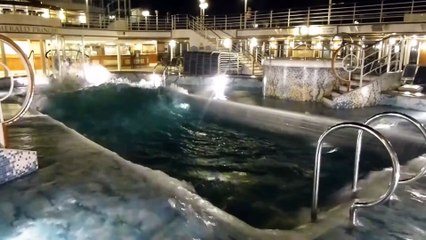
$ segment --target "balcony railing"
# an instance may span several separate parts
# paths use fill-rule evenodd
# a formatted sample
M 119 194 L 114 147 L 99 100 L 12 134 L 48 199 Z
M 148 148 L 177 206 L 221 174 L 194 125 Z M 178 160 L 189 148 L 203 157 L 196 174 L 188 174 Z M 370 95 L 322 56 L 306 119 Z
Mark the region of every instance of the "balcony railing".
M 426 0 L 410 0 L 412 1 L 390 2 L 383 1 L 377 4 L 360 4 L 354 3 L 346 4 L 334 3 L 329 6 L 316 6 L 304 8 L 295 8 L 276 11 L 252 11 L 245 14 L 215 15 L 207 15 L 202 19 L 202 24 L 208 28 L 213 30 L 268 28 L 282 28 L 298 26 L 323 25 L 360 24 L 394 23 L 405 22 L 426 22 L 426 20 L 416 19 L 422 13 L 426 13 Z M 0 14 L 17 14 L 36 15 L 51 18 L 60 19 L 64 27 L 101 29 L 116 28 L 139 31 L 160 31 L 176 29 L 190 29 L 190 22 L 193 17 L 188 15 L 155 15 L 147 16 L 135 15 L 118 18 L 102 14 L 97 14 L 91 13 L 86 17 L 84 11 L 69 11 L 51 7 L 44 5 L 29 8 L 21 5 L 4 5 Z
M 387 2 L 383 1 L 377 4 L 362 5 L 357 3 L 345 4 L 340 4 L 336 3 L 329 6 L 323 6 L 311 7 L 300 9 L 290 9 L 278 11 L 272 11 L 266 12 L 256 11 L 248 12 L 245 17 L 243 14 L 205 16 L 205 24 L 211 28 L 216 29 L 273 28 L 281 28 L 304 25 L 328 25 L 351 24 L 368 24 L 388 22 L 406 22 L 413 21 L 407 18 L 409 14 L 426 13 L 426 0 L 411 0 L 413 1 L 391 2 Z

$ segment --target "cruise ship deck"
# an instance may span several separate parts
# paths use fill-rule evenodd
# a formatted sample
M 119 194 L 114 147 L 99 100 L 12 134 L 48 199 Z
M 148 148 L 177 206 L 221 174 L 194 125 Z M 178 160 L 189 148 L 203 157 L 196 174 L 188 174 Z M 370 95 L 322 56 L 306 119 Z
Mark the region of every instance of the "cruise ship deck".
M 226 239 L 230 240 L 249 239 L 331 240 L 352 239 L 425 239 L 426 141 L 426 41 L 425 24 L 426 0 L 385 2 L 368 4 L 342 3 L 267 11 L 257 11 L 246 7 L 243 14 L 208 15 L 208 2 L 199 0 L 200 15 L 162 13 L 132 6 L 129 0 L 107 2 L 37 1 L 0 1 L 0 217 L 0 239 Z

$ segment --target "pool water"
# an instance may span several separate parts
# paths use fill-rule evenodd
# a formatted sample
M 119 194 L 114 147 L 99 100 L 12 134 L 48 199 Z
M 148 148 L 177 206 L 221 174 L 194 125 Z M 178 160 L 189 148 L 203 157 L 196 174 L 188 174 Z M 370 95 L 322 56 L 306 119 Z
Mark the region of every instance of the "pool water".
M 255 227 L 266 228 L 290 229 L 307 220 L 305 216 L 301 215 L 302 209 L 310 207 L 312 192 L 312 183 L 315 148 L 315 143 L 300 136 L 276 136 L 230 123 L 219 122 L 203 115 L 204 111 L 191 106 L 183 100 L 171 96 L 165 91 L 110 84 L 75 92 L 57 94 L 49 96 L 49 103 L 43 111 L 89 138 L 131 161 L 166 173 L 193 186 L 195 192 L 218 207 Z M 354 149 L 328 147 L 324 153 L 321 179 L 320 206 L 329 208 L 332 204 L 332 195 L 351 181 Z M 367 171 L 382 169 L 387 161 L 379 161 L 383 158 L 374 152 L 363 151 L 364 156 L 377 161 L 364 161 L 361 166 L 361 178 Z

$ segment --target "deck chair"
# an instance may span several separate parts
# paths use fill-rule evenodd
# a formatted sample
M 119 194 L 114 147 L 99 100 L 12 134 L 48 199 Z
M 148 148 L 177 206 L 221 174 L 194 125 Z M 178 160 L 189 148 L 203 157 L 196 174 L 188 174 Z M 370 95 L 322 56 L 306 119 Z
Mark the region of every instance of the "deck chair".
M 409 64 L 407 65 L 406 65 L 402 73 L 401 80 L 403 84 L 408 84 L 413 83 L 414 80 L 417 73 L 419 67 L 415 64 Z
M 407 91 L 413 93 L 422 92 L 423 88 L 422 84 L 418 84 L 425 81 L 426 83 L 426 67 L 420 67 L 415 64 L 407 64 L 404 69 L 401 77 L 401 81 L 403 85 L 397 89 L 400 91 L 407 92 Z

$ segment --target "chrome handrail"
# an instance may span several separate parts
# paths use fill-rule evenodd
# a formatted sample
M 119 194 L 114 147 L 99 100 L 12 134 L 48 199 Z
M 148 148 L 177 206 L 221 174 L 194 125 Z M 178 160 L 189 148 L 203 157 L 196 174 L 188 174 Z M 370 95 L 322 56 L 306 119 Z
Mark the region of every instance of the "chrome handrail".
M 20 47 L 11 39 L 10 38 L 0 34 L 0 41 L 7 44 L 18 54 L 20 58 L 23 63 L 29 82 L 27 88 L 27 90 L 26 95 L 21 108 L 17 113 L 10 118 L 6 120 L 1 120 L 1 124 L 9 125 L 18 120 L 26 113 L 30 105 L 34 95 L 34 84 L 35 86 L 34 77 L 34 71 L 26 55 Z M 11 92 L 9 92 L 8 96 L 9 96 Z
M 366 125 L 360 123 L 352 122 L 345 122 L 333 126 L 328 129 L 319 137 L 316 150 L 315 161 L 314 179 L 312 204 L 311 213 L 311 221 L 317 221 L 318 215 L 318 202 L 319 182 L 323 142 L 326 136 L 335 131 L 341 129 L 349 128 L 353 128 L 368 132 L 379 140 L 385 147 L 389 154 L 391 158 L 392 166 L 392 172 L 391 181 L 388 188 L 384 194 L 379 197 L 379 199 L 370 202 L 366 201 L 361 201 L 357 199 L 354 201 L 350 208 L 349 214 L 352 224 L 355 225 L 356 215 L 356 210 L 360 208 L 365 208 L 374 206 L 382 203 L 386 201 L 391 197 L 395 190 L 397 186 L 400 176 L 400 167 L 398 159 L 397 154 L 394 150 L 391 144 L 381 133 L 374 129 Z
M 414 125 L 422 134 L 426 141 L 426 130 L 420 122 L 414 118 L 408 115 L 402 113 L 396 112 L 384 112 L 375 115 L 369 118 L 364 124 L 367 125 L 371 124 L 374 121 L 382 118 L 389 117 L 393 117 L 400 118 L 406 120 Z M 357 190 L 358 174 L 359 164 L 361 152 L 362 138 L 363 132 L 359 130 L 357 139 L 355 157 L 355 173 L 354 175 L 352 191 L 355 193 Z M 417 174 L 410 178 L 399 180 L 399 184 L 407 184 L 413 182 L 417 180 L 426 174 L 426 165 L 421 168 L 421 169 Z

